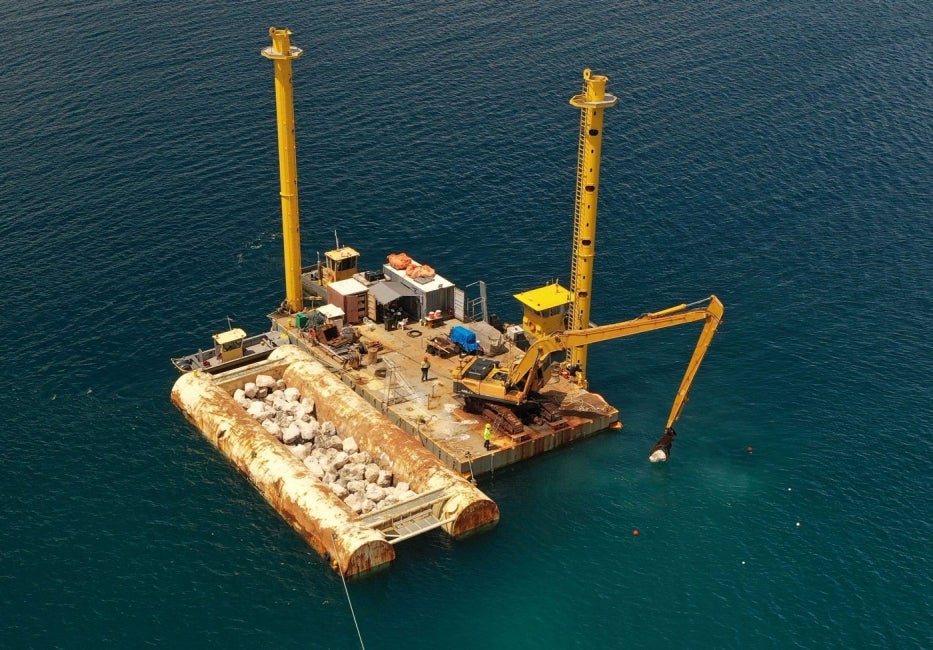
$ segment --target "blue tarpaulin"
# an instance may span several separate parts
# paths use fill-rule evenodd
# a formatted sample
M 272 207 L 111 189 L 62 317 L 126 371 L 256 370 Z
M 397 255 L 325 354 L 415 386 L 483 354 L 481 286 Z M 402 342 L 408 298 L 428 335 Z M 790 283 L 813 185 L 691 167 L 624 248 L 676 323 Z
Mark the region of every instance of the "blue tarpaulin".
M 460 325 L 452 327 L 450 335 L 451 341 L 459 345 L 468 353 L 474 353 L 479 352 L 481 348 L 477 341 L 475 333 Z

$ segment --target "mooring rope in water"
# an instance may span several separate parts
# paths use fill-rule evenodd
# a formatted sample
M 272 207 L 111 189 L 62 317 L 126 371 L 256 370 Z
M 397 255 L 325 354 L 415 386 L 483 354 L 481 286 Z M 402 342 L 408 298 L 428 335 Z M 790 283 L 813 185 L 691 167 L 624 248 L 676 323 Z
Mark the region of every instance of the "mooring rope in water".
M 332 533 L 332 539 L 334 543 L 334 554 L 337 559 L 337 569 L 340 574 L 351 614 L 358 636 L 360 644 L 362 650 L 366 650 L 359 626 L 357 621 L 345 578 L 341 565 L 340 558 L 337 549 L 336 533 Z

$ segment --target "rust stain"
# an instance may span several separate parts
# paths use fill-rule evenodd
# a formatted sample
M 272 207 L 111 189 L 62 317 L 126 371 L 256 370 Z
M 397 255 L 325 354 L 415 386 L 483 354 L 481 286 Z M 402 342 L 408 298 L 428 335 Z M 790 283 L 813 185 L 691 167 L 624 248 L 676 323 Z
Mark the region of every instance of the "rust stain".
M 395 552 L 382 533 L 362 523 L 357 516 L 321 482 L 308 473 L 304 465 L 244 411 L 211 375 L 194 372 L 182 375 L 173 388 L 171 396 L 173 402 L 202 433 L 213 444 L 251 481 L 265 498 L 298 533 L 323 557 L 330 560 L 332 567 L 350 576 L 379 569 L 394 561 Z
M 293 346 L 286 346 L 275 351 L 270 359 L 289 361 L 283 377 L 289 386 L 294 386 L 314 399 L 319 418 L 333 421 L 342 435 L 354 437 L 358 444 L 392 468 L 397 479 L 408 482 L 416 492 L 425 492 L 442 488 L 449 497 L 443 508 L 446 517 L 456 517 L 452 523 L 445 525 L 445 531 L 456 537 L 475 529 L 488 527 L 499 520 L 499 509 L 492 500 L 463 477 L 444 465 L 411 436 L 376 410 L 307 353 Z
M 416 440 L 365 401 L 305 351 L 290 345 L 277 349 L 268 360 L 257 365 L 250 374 L 240 372 L 227 377 L 195 372 L 183 375 L 173 387 L 171 399 L 187 418 L 250 480 L 273 507 L 336 570 L 348 576 L 358 576 L 387 567 L 395 559 L 395 550 L 382 533 L 367 524 L 322 482 L 309 473 L 305 465 L 249 415 L 232 399 L 232 392 L 261 372 L 281 379 L 315 401 L 317 419 L 333 421 L 342 437 L 352 437 L 384 466 L 392 469 L 397 481 L 406 481 L 418 493 L 442 489 L 446 499 L 434 509 L 437 517 L 450 520 L 443 529 L 455 539 L 493 527 L 500 518 L 498 506 L 479 489 L 437 459 Z

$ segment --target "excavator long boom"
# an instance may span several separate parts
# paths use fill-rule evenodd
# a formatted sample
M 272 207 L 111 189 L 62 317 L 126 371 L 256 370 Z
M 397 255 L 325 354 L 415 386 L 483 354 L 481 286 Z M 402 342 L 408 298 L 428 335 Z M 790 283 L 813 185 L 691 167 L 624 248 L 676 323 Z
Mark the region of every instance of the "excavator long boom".
M 679 388 L 665 428 L 670 429 L 679 418 L 689 396 L 689 390 L 706 352 L 721 321 L 725 309 L 716 296 L 711 296 L 709 304 L 706 308 L 707 316 L 704 326 Z
M 575 347 L 703 320 L 705 323 L 674 400 L 663 435 L 651 450 L 648 458 L 653 462 L 667 461 L 676 433 L 672 425 L 678 420 L 689 397 L 689 390 L 723 316 L 724 306 L 714 294 L 705 299 L 687 304 L 681 304 L 656 312 L 648 313 L 628 321 L 585 329 L 556 332 L 534 343 L 511 369 L 506 388 L 521 387 L 521 402 L 530 391 L 539 389 L 548 379 L 547 367 L 553 353 Z
M 660 311 L 652 312 L 624 322 L 584 329 L 555 332 L 536 341 L 507 370 L 491 360 L 475 357 L 465 358 L 452 372 L 455 391 L 465 396 L 468 402 L 484 401 L 517 409 L 522 407 L 546 386 L 551 376 L 553 368 L 552 358 L 555 353 L 564 352 L 576 347 L 694 322 L 704 321 L 704 326 L 674 400 L 663 436 L 651 450 L 649 458 L 654 463 L 668 458 L 675 433 L 673 426 L 680 416 L 689 395 L 690 388 L 724 313 L 723 304 L 714 294 L 702 300 L 678 305 Z M 583 383 L 577 367 L 567 369 L 575 373 L 576 381 Z
M 510 370 L 508 382 L 510 386 L 525 385 L 528 374 L 533 372 L 553 354 L 573 347 L 595 343 L 703 320 L 707 321 L 696 350 L 688 368 L 688 373 L 681 385 L 681 391 L 687 391 L 722 316 L 724 309 L 720 300 L 714 295 L 706 299 L 687 304 L 681 304 L 660 311 L 648 313 L 631 320 L 579 330 L 568 330 L 555 332 L 531 345 L 522 358 Z M 697 307 L 705 303 L 705 307 Z
M 663 435 L 652 448 L 649 454 L 649 461 L 654 462 L 664 462 L 669 458 L 673 441 L 677 434 L 673 427 L 674 423 L 678 420 L 689 396 L 689 390 L 707 350 L 720 323 L 724 312 L 724 307 L 714 294 L 705 310 L 709 313 L 674 400 Z

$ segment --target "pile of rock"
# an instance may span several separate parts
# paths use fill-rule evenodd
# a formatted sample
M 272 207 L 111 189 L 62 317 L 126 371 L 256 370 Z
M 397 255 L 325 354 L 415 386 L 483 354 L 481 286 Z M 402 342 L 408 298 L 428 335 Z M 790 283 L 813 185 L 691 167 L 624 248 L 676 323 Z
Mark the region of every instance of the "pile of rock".
M 393 473 L 382 467 L 366 450 L 360 450 L 353 437 L 342 438 L 337 432 L 335 426 L 331 421 L 318 422 L 314 416 L 314 402 L 309 397 L 302 398 L 299 389 L 287 386 L 283 380 L 260 374 L 251 382 L 234 392 L 233 398 L 272 435 L 285 444 L 290 451 L 303 462 L 313 476 L 324 483 L 355 512 L 361 515 L 417 496 L 406 482 L 395 483 Z

